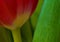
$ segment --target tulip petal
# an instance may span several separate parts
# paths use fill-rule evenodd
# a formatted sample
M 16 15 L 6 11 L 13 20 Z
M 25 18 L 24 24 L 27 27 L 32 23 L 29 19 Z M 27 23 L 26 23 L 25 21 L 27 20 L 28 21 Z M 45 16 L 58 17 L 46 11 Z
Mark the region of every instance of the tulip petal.
M 31 15 L 33 13 L 38 3 L 38 0 L 32 0 L 33 4 L 32 6 Z
M 20 27 L 27 21 L 30 16 L 30 14 L 32 14 L 36 7 L 37 3 L 38 0 L 0 0 L 0 24 L 1 24 L 6 27 L 12 28 L 12 29 L 20 26 Z
M 7 25 L 11 24 L 14 19 L 14 18 L 8 9 L 8 8 L 3 0 L 1 0 L 0 3 L 0 23 L 6 24 Z
M 22 4 L 19 8 L 19 10 L 21 6 L 22 11 L 19 12 L 18 10 L 18 16 L 13 23 L 14 28 L 15 27 L 19 27 L 20 26 L 21 27 L 28 19 L 30 15 L 32 7 L 32 1 L 30 0 L 22 0 L 24 1 L 20 0 L 17 0 L 18 2 L 21 1 L 22 3 Z M 20 2 L 19 4 L 21 4 Z
M 17 4 L 16 0 L 4 0 L 4 1 L 6 5 L 6 6 L 11 14 L 12 16 L 13 14 L 13 18 L 15 16 L 16 18 L 17 13 L 16 15 L 17 11 Z

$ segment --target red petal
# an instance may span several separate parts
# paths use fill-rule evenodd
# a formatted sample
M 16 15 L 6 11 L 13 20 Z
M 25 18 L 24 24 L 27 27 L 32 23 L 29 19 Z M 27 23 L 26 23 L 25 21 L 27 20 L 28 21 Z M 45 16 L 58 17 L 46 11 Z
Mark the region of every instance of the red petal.
M 28 11 L 26 12 L 31 11 L 32 7 L 32 3 L 31 0 L 25 0 L 23 1 L 24 3 L 24 12 L 25 12 Z M 29 14 L 30 14 L 30 13 L 29 12 Z
M 9 0 L 10 4 L 6 2 L 6 3 L 4 1 L 7 1 L 7 0 L 0 0 L 0 23 L 3 23 L 3 24 L 11 24 L 12 22 L 15 19 L 15 16 L 16 16 L 16 10 L 14 11 L 14 9 L 12 9 L 13 8 L 13 6 L 10 6 L 10 4 L 12 5 L 13 4 L 13 1 L 12 4 L 11 3 Z M 15 6 L 14 7 L 15 7 Z
M 16 16 L 17 14 L 16 15 L 17 11 L 17 4 L 16 0 L 4 0 L 7 8 L 8 8 L 9 12 L 13 14 L 10 15 Z
M 7 25 L 11 25 L 16 18 L 17 16 L 28 13 L 30 14 L 31 13 L 32 14 L 36 7 L 38 0 L 0 0 L 0 23 L 3 24 Z
M 17 0 L 17 13 L 18 15 L 22 14 L 24 9 L 23 8 L 23 0 Z
M 33 4 L 32 8 L 31 13 L 32 14 L 36 8 L 37 4 L 38 4 L 38 0 L 32 0 Z

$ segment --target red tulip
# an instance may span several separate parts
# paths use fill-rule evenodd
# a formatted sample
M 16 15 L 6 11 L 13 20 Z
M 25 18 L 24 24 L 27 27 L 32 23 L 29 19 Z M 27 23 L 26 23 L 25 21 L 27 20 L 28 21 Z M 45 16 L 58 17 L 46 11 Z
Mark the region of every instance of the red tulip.
M 20 26 L 21 27 L 29 17 L 34 11 L 37 5 L 38 1 L 39 0 L 0 0 L 0 24 L 3 26 L 8 28 L 9 29 L 14 29 Z

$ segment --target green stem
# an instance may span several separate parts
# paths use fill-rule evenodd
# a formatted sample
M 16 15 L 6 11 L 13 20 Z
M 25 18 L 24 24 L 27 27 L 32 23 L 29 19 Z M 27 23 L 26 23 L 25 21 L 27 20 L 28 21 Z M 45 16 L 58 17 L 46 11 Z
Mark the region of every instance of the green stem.
M 20 29 L 14 29 L 16 30 L 11 30 L 12 32 L 13 37 L 14 41 L 15 42 L 22 42 L 21 37 Z

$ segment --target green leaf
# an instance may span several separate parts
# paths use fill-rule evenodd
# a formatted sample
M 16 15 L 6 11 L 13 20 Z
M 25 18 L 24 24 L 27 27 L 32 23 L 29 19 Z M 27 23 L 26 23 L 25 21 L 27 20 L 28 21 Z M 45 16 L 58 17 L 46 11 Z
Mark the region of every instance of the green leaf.
M 0 25 L 0 42 L 13 42 L 12 36 L 10 31 L 6 29 L 4 28 L 6 27 L 1 27 Z
M 40 14 L 39 17 L 37 25 L 34 36 L 33 41 L 34 42 L 60 42 L 60 0 L 44 0 L 44 3 Z
M 21 30 L 22 38 L 22 42 L 32 42 L 32 32 L 31 27 L 29 21 L 28 21 L 22 26 Z

